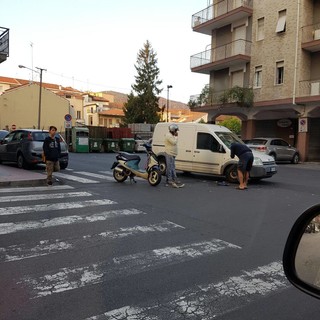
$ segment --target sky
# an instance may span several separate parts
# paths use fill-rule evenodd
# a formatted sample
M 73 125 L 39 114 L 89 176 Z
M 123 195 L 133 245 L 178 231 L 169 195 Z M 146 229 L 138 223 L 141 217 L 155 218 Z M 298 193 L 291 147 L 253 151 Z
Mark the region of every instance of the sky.
M 9 41 L 9 56 L 6 61 L 0 64 L 0 76 L 39 81 L 39 74 L 26 69 L 18 68 L 18 65 L 23 65 L 31 69 L 43 68 L 43 82 L 59 84 L 81 90 L 101 91 L 110 90 L 129 94 L 135 81 L 137 56 L 147 39 L 157 55 L 162 91 L 161 96 L 167 98 L 167 85 L 173 85 L 168 94 L 170 100 L 187 103 L 191 95 L 199 94 L 204 86 L 209 82 L 209 75 L 192 73 L 190 69 L 190 56 L 203 51 L 210 42 L 210 36 L 193 32 L 191 26 L 192 15 L 206 8 L 210 0 L 64 0 L 0 0 L 3 4 L 0 16 L 0 27 L 10 28 Z

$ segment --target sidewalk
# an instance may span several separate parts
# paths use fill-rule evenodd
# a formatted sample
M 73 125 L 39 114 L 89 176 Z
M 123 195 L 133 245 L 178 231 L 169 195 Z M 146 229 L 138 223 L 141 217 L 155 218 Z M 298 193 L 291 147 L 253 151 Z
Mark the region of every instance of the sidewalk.
M 36 172 L 29 170 L 20 169 L 13 165 L 4 165 L 0 164 L 0 187 L 11 187 L 34 186 L 39 186 L 46 185 L 46 175 L 41 173 Z

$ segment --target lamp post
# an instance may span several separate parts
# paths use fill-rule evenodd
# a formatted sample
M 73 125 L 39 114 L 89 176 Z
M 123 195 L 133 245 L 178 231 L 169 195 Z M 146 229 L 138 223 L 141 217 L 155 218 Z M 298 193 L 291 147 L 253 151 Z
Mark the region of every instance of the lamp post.
M 39 92 L 39 99 L 38 116 L 38 129 L 40 129 L 41 117 L 41 109 L 42 91 L 42 75 L 43 71 L 47 71 L 46 69 L 37 67 L 35 68 L 39 70 L 40 71 L 34 70 L 32 69 L 22 65 L 17 66 L 20 68 L 25 68 L 32 71 L 40 74 L 40 82 L 39 87 L 40 85 Z
M 169 89 L 172 88 L 172 85 L 167 85 L 167 122 L 170 122 L 168 121 L 169 119 Z

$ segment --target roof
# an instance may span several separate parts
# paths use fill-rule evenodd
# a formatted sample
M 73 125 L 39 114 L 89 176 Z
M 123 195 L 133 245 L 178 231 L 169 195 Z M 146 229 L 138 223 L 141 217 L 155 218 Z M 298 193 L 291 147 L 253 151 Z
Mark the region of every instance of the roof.
M 112 109 L 110 110 L 106 110 L 98 112 L 100 116 L 101 115 L 105 115 L 108 116 L 106 115 L 113 116 L 119 116 L 123 117 L 124 115 L 124 114 L 123 110 L 119 109 Z

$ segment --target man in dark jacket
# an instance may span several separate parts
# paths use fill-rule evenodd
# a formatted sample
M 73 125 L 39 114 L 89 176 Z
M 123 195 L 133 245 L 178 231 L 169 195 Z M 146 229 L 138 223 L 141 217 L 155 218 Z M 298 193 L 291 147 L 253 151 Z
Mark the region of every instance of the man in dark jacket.
M 58 129 L 54 126 L 50 126 L 49 131 L 49 136 L 45 138 L 43 145 L 43 150 L 46 164 L 47 178 L 47 183 L 48 185 L 52 185 L 52 175 L 53 171 L 60 171 L 59 158 L 61 154 L 61 148 L 59 139 L 55 137 L 57 130 Z
M 232 143 L 230 148 L 231 152 L 232 153 L 230 155 L 233 159 L 236 155 L 239 159 L 237 170 L 238 173 L 239 185 L 236 189 L 243 190 L 247 189 L 248 179 L 249 181 L 249 173 L 252 167 L 254 158 L 251 150 L 247 145 L 240 143 L 236 142 L 238 143 Z

